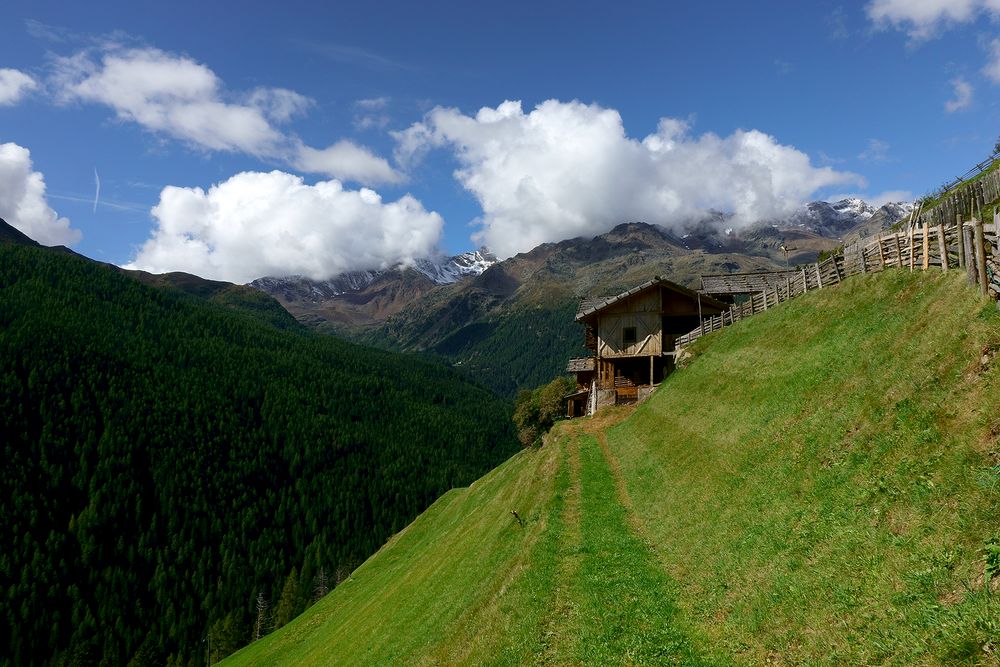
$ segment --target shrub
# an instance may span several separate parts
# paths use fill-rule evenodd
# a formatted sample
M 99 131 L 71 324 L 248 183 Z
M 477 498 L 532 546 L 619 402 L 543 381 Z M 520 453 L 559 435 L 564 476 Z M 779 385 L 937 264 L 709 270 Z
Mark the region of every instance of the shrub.
M 527 447 L 536 444 L 558 419 L 564 417 L 565 405 L 564 396 L 572 392 L 575 386 L 573 380 L 566 376 L 560 376 L 549 383 L 533 390 L 522 389 L 516 398 L 513 419 L 518 431 L 518 437 L 523 446 Z

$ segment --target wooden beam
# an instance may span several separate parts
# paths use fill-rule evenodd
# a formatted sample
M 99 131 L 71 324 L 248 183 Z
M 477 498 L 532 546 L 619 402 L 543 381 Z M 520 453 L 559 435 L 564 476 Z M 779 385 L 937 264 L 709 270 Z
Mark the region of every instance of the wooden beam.
M 926 271 L 929 267 L 929 223 L 925 221 L 922 231 L 923 235 L 922 242 L 922 251 L 923 255 L 922 260 L 922 269 Z
M 957 246 L 958 248 L 958 266 L 963 269 L 966 265 L 966 247 L 964 234 L 962 217 L 960 213 L 956 213 Z
M 981 295 L 985 296 L 987 293 L 987 276 L 985 246 L 985 241 L 983 223 L 981 219 L 974 219 L 974 239 L 978 280 Z
M 975 285 L 976 277 L 975 261 L 973 255 L 973 232 L 971 227 L 963 223 L 961 230 L 964 241 L 965 253 L 965 266 L 967 273 L 967 279 L 970 286 Z
M 937 226 L 938 245 L 939 253 L 941 257 L 941 268 L 943 272 L 947 272 L 949 268 L 949 262 L 947 254 L 947 247 L 945 237 L 945 230 L 943 221 Z
M 914 266 L 915 255 L 914 238 L 914 228 L 911 226 L 909 230 L 909 237 L 908 241 L 909 251 L 909 270 L 913 272 Z

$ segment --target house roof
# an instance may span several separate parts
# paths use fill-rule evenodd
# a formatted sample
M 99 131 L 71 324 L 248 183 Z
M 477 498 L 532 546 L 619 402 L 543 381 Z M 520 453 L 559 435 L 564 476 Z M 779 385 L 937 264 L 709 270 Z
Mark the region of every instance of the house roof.
M 800 270 L 787 270 L 783 271 L 775 271 L 717 274 L 710 274 L 702 275 L 702 294 L 743 294 L 756 293 L 774 289 L 779 286 L 784 286 L 788 280 L 798 278 L 800 274 Z
M 629 297 L 654 287 L 662 287 L 686 296 L 693 301 L 700 298 L 702 304 L 714 308 L 724 310 L 730 306 L 704 294 L 699 293 L 655 275 L 653 279 L 614 296 L 599 298 L 585 298 L 581 302 L 575 321 L 581 321 Z
M 594 357 L 587 357 L 583 358 L 578 358 L 570 359 L 568 362 L 566 371 L 570 373 L 591 371 L 595 371 L 595 361 Z

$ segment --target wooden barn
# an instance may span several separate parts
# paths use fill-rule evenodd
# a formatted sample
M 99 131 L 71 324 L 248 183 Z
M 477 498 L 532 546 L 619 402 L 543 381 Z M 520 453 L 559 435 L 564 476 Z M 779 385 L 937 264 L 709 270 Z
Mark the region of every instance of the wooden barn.
M 567 397 L 567 416 L 588 415 L 606 405 L 644 400 L 674 367 L 675 338 L 698 327 L 704 318 L 719 314 L 729 306 L 714 298 L 698 293 L 659 277 L 615 296 L 583 300 L 575 319 L 585 326 L 585 344 L 592 356 L 570 360 L 567 371 L 577 376 L 577 391 Z

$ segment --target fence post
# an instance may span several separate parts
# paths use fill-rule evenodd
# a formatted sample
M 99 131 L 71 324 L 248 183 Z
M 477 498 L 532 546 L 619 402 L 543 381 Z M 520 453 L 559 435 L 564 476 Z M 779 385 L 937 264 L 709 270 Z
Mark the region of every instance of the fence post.
M 914 229 L 912 225 L 909 230 L 909 237 L 908 241 L 909 253 L 909 269 L 911 272 L 914 268 L 915 253 L 914 242 Z
M 982 219 L 974 219 L 974 223 L 976 263 L 978 274 L 978 281 L 981 295 L 985 296 L 987 293 L 987 273 L 986 266 L 985 241 L 983 223 Z
M 976 277 L 976 271 L 974 263 L 973 250 L 973 232 L 971 227 L 963 224 L 961 228 L 965 253 L 965 266 L 967 273 L 967 279 L 970 286 L 975 285 Z
M 863 245 L 860 245 L 860 240 L 858 246 L 860 266 L 862 274 L 867 274 L 867 269 L 865 257 L 865 249 Z
M 943 272 L 947 272 L 949 268 L 949 262 L 947 254 L 947 248 L 945 238 L 945 232 L 944 223 L 943 221 L 937 226 L 938 244 L 941 261 L 941 268 Z
M 966 265 L 966 249 L 963 224 L 962 218 L 960 213 L 956 213 L 956 227 L 957 235 L 958 257 L 958 264 L 960 268 L 964 268 Z
M 994 210 L 994 232 L 996 236 L 996 241 L 994 254 L 996 258 L 1000 258 L 1000 205 Z
M 893 234 L 897 254 L 895 259 L 897 259 L 896 266 L 902 269 L 903 265 L 902 249 L 900 241 L 900 236 L 904 233 L 900 231 Z
M 922 251 L 923 255 L 922 260 L 922 269 L 926 271 L 929 267 L 929 222 L 925 222 L 923 225 Z
M 880 270 L 884 270 L 886 265 L 885 258 L 883 250 L 883 240 L 880 232 L 877 236 L 878 253 L 879 255 Z
M 815 265 L 815 269 L 818 286 L 818 290 L 823 288 L 822 277 L 820 271 L 820 267 L 818 261 Z

